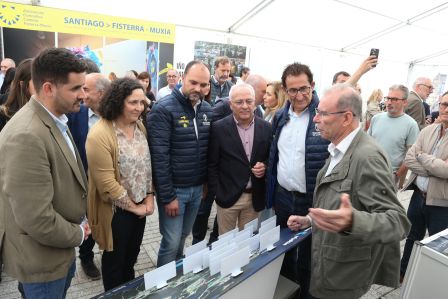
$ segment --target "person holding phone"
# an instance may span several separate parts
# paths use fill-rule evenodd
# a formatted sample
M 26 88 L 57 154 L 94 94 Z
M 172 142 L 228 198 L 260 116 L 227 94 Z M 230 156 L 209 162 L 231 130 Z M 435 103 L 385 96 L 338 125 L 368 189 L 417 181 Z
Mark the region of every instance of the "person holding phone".
M 364 60 L 355 72 L 351 75 L 344 71 L 340 71 L 336 73 L 333 77 L 333 82 L 332 80 L 333 85 L 340 83 L 347 83 L 351 85 L 361 94 L 361 89 L 358 82 L 363 75 L 372 69 L 375 68 L 378 63 L 378 56 L 379 50 L 377 49 L 372 49 L 369 56 Z M 372 51 L 373 50 L 378 50 L 376 51 Z

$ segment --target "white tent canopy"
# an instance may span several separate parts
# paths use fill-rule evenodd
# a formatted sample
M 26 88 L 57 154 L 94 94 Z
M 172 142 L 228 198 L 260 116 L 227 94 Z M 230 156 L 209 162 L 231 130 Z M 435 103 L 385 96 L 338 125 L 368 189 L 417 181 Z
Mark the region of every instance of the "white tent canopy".
M 193 58 L 194 41 L 199 40 L 214 42 L 229 43 L 247 46 L 249 50 L 248 64 L 253 71 L 260 73 L 271 79 L 278 79 L 285 65 L 294 61 L 298 61 L 309 64 L 316 77 L 316 82 L 322 86 L 329 86 L 333 72 L 341 70 L 353 72 L 368 55 L 371 48 L 380 48 L 380 63 L 377 69 L 367 74 L 361 83 L 368 90 L 378 87 L 385 89 L 395 83 L 410 84 L 416 76 L 428 76 L 433 78 L 439 73 L 447 73 L 448 63 L 448 28 L 443 21 L 448 19 L 448 3 L 434 0 L 418 1 L 395 0 L 391 1 L 319 0 L 308 1 L 292 0 L 228 0 L 224 1 L 196 0 L 147 1 L 143 0 L 102 0 L 98 1 L 84 0 L 73 1 L 65 0 L 40 0 L 40 5 L 45 6 L 176 24 L 175 62 L 187 62 Z
M 395 0 L 391 1 L 319 0 L 310 1 L 284 0 L 229 0 L 218 2 L 206 0 L 178 1 L 111 0 L 105 1 L 77 1 L 41 0 L 41 5 L 55 7 L 171 23 L 182 26 L 252 37 L 282 41 L 302 45 L 364 55 L 372 47 L 380 47 L 382 56 L 393 61 L 408 63 L 414 62 L 421 63 L 429 60 L 433 64 L 445 63 L 448 56 L 448 42 L 444 41 L 448 36 L 448 28 L 443 21 L 448 19 L 448 3 L 434 0 L 420 1 Z

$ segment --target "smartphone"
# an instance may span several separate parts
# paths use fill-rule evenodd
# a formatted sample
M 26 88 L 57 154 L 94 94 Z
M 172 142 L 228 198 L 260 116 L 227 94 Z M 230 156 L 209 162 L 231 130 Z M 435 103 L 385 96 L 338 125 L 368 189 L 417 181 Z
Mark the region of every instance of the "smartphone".
M 380 50 L 376 48 L 372 48 L 370 51 L 370 56 L 376 56 L 377 60 L 378 59 L 379 51 Z M 375 67 L 376 67 L 376 63 L 375 65 L 372 66 Z

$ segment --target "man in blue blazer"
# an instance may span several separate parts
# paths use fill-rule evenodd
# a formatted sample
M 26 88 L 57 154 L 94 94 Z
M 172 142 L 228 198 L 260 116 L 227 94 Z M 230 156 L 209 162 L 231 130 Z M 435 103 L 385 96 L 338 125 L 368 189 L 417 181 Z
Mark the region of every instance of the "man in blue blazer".
M 210 195 L 217 201 L 217 216 L 220 235 L 235 228 L 236 224 L 242 230 L 245 224 L 258 217 L 258 212 L 265 208 L 266 191 L 265 176 L 266 165 L 269 155 L 269 151 L 272 135 L 270 123 L 253 115 L 256 108 L 254 88 L 250 85 L 243 83 L 230 88 L 230 106 L 232 110 L 232 114 L 212 124 L 211 134 L 209 146 L 208 169 L 208 184 Z
M 109 80 L 99 73 L 91 73 L 86 76 L 86 81 L 83 87 L 86 96 L 84 103 L 81 107 L 79 112 L 67 115 L 69 120 L 67 124 L 72 134 L 76 146 L 78 150 L 86 173 L 87 173 L 87 163 L 85 146 L 87 135 L 89 130 L 100 118 L 98 111 L 100 102 L 106 90 L 109 88 L 110 84 Z M 100 279 L 101 275 L 93 260 L 94 255 L 93 250 L 95 242 L 91 236 L 79 247 L 79 256 L 83 270 L 88 277 L 94 280 Z

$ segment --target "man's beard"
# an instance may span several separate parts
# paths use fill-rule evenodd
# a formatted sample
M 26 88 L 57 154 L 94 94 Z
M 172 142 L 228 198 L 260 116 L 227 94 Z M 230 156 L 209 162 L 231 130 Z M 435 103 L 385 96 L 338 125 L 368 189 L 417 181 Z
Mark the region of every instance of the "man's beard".
M 190 93 L 188 96 L 189 100 L 195 102 L 200 101 L 198 100 L 202 100 L 203 97 L 202 96 L 200 93 L 194 92 L 195 93 Z
M 228 80 L 229 76 L 220 76 L 219 78 L 219 82 L 220 82 L 224 83 Z

